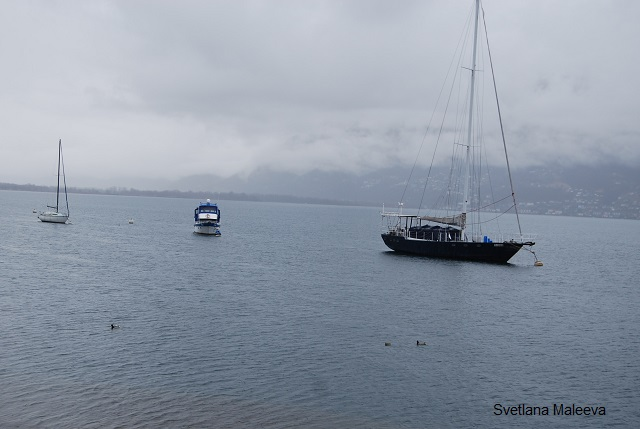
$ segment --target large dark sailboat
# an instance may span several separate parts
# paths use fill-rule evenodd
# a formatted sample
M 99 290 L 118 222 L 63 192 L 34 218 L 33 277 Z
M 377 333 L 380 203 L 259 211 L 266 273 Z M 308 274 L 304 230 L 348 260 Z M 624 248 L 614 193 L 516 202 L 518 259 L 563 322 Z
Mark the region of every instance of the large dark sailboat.
M 398 252 L 438 258 L 498 263 L 507 263 L 520 249 L 525 248 L 535 255 L 530 248 L 534 245 L 533 236 L 522 233 L 510 168 L 488 41 L 485 45 L 489 64 L 487 68 L 478 69 L 478 38 L 481 8 L 480 1 L 476 0 L 466 35 L 473 41 L 462 45 L 456 54 L 459 71 L 454 74 L 442 116 L 440 132 L 425 133 L 434 136 L 436 151 L 441 140 L 450 139 L 454 146 L 448 183 L 441 177 L 433 180 L 434 153 L 416 214 L 403 214 L 404 201 L 417 161 L 406 183 L 398 211 L 390 212 L 383 210 L 382 215 L 387 221 L 386 230 L 382 234 L 383 241 L 391 249 Z M 493 134 L 500 135 L 508 179 L 503 187 L 497 187 L 504 194 L 494 198 L 493 186 L 487 186 L 486 174 L 489 170 L 487 156 L 486 142 L 481 133 L 486 127 L 483 122 L 485 115 L 480 113 L 478 99 L 484 86 L 476 85 L 477 74 L 481 71 L 485 72 L 490 69 L 491 85 L 495 93 L 495 115 L 500 129 Z M 427 214 L 420 214 L 427 188 L 435 189 L 434 181 L 443 188 L 436 202 Z M 513 227 L 517 224 L 517 233 L 503 234 L 498 222 L 498 229 L 489 225 L 508 213 Z M 454 111 L 460 115 L 451 126 L 446 120 L 446 112 Z M 457 109 L 449 104 L 456 99 L 464 101 L 463 107 Z M 460 84 L 459 79 L 463 73 L 469 78 L 467 85 Z M 482 181 L 490 191 L 488 197 L 482 194 Z M 456 97 L 455 91 L 459 91 L 462 96 Z M 536 265 L 542 264 L 536 258 Z

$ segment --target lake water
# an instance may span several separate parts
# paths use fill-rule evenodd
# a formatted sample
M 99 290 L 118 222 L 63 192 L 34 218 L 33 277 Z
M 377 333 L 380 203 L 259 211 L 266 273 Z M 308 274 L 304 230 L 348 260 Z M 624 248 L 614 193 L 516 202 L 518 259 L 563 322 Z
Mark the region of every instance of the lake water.
M 521 251 L 507 266 L 426 259 L 392 253 L 382 243 L 380 209 L 371 208 L 218 201 L 222 210 L 222 238 L 193 235 L 194 200 L 70 194 L 71 225 L 43 224 L 32 211 L 52 201 L 52 194 L 0 191 L 0 381 L 0 427 L 138 428 L 143 427 L 299 428 L 550 427 L 640 427 L 640 257 L 640 221 L 534 216 L 522 216 L 523 230 L 539 233 L 535 250 L 545 266 L 533 267 L 533 255 Z M 496 414 L 496 405 L 550 407 L 557 404 L 606 407 L 606 416 L 529 416 Z

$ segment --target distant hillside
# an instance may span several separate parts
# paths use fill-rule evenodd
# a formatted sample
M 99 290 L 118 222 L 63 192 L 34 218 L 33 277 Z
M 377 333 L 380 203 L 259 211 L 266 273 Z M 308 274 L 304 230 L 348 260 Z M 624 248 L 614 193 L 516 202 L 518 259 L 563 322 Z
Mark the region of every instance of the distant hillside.
M 562 214 L 574 216 L 605 217 L 635 219 L 640 219 L 640 170 L 636 168 L 616 166 L 600 166 L 598 167 L 575 167 L 537 168 L 524 171 L 518 182 L 519 201 L 523 207 L 532 213 L 549 214 Z
M 240 201 L 277 202 L 309 204 L 336 205 L 368 205 L 351 201 L 342 201 L 323 198 L 315 198 L 299 197 L 288 195 L 262 194 L 250 194 L 242 192 L 215 192 L 167 190 L 162 191 L 144 190 L 140 190 L 131 188 L 113 187 L 105 189 L 87 188 L 69 187 L 67 192 L 78 194 L 112 195 L 135 196 L 191 199 L 200 201 L 206 198 L 221 200 Z M 56 186 L 43 186 L 31 184 L 24 185 L 0 182 L 0 190 L 5 190 L 39 192 L 56 192 Z
M 514 170 L 513 175 L 517 198 L 524 213 L 640 219 L 640 169 L 625 166 L 613 165 L 564 167 L 559 165 Z M 213 176 L 187 177 L 176 183 L 176 187 L 190 189 L 200 186 L 209 186 L 213 189 L 223 189 L 260 194 L 290 195 L 302 198 L 315 198 L 356 202 L 360 205 L 383 206 L 394 206 L 404 194 L 406 207 L 416 207 L 423 192 L 426 171 L 417 169 L 405 193 L 405 187 L 409 174 L 406 168 L 390 168 L 360 175 L 338 172 L 325 172 L 315 171 L 300 175 L 259 171 L 246 178 L 221 178 Z M 448 171 L 436 168 L 432 173 L 431 186 L 426 190 L 427 195 L 435 193 L 446 179 Z M 504 175 L 504 171 L 496 171 L 496 176 Z M 505 193 L 507 184 L 501 183 Z
M 149 191 L 126 188 L 95 189 L 91 188 L 70 188 L 70 192 L 81 193 L 186 198 L 197 200 L 204 198 L 340 205 L 382 206 L 393 207 L 403 196 L 406 207 L 417 207 L 423 192 L 425 171 L 415 170 L 409 187 L 405 185 L 409 174 L 406 169 L 391 168 L 360 175 L 338 172 L 325 172 L 315 171 L 300 175 L 259 171 L 245 178 L 236 177 L 224 178 L 209 175 L 188 177 L 175 182 L 175 190 Z M 514 184 L 521 213 L 640 219 L 640 172 L 637 168 L 609 165 L 595 167 L 591 166 L 576 166 L 572 167 L 552 166 L 532 168 L 514 171 Z M 439 191 L 448 174 L 445 170 L 434 170 L 426 192 L 427 196 Z M 45 186 L 0 183 L 0 189 L 6 189 L 48 192 L 56 188 Z M 501 193 L 508 192 L 507 183 L 497 184 Z

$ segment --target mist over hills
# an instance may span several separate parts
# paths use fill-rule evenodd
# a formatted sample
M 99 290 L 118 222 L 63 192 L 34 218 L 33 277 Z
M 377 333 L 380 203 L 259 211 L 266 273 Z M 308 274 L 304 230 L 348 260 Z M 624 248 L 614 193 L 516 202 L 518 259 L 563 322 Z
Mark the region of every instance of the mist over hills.
M 245 177 L 236 176 L 225 178 L 212 175 L 191 176 L 169 183 L 166 190 L 142 190 L 120 187 L 112 187 L 104 189 L 86 188 L 70 188 L 70 192 L 192 198 L 197 200 L 207 198 L 237 200 L 272 201 L 329 204 L 380 206 L 395 207 L 402 197 L 406 208 L 417 207 L 424 189 L 426 170 L 415 169 L 408 187 L 409 171 L 405 168 L 395 167 L 359 175 L 350 173 L 313 171 L 305 174 L 281 173 L 262 170 Z M 555 165 L 514 170 L 513 175 L 518 203 L 522 213 L 618 218 L 640 219 L 640 170 L 633 167 L 609 164 L 596 166 L 566 166 Z M 439 167 L 433 170 L 424 202 L 441 190 L 449 171 Z M 0 184 L 0 189 L 13 189 L 43 191 L 52 190 L 50 186 L 4 184 Z M 507 182 L 495 183 L 496 192 L 501 195 L 510 193 Z M 497 170 L 495 176 L 505 176 L 503 171 Z
M 629 166 L 609 164 L 605 165 L 576 165 L 570 166 L 552 165 L 514 170 L 513 175 L 518 202 L 525 213 L 625 218 L 640 219 L 640 170 Z M 417 207 L 424 187 L 426 170 L 415 169 L 408 187 L 409 171 L 405 168 L 395 167 L 359 175 L 341 172 L 329 172 L 315 171 L 301 175 L 260 171 L 243 178 L 238 177 L 224 178 L 212 176 L 196 176 L 185 178 L 175 183 L 176 188 L 228 191 L 259 194 L 288 195 L 303 198 L 330 200 L 365 205 L 394 207 L 404 194 L 405 207 Z M 432 171 L 432 178 L 427 189 L 427 195 L 440 192 L 448 174 L 448 169 L 439 168 Z M 497 184 L 498 192 L 509 193 L 507 181 Z M 506 173 L 499 169 L 494 176 L 506 177 Z

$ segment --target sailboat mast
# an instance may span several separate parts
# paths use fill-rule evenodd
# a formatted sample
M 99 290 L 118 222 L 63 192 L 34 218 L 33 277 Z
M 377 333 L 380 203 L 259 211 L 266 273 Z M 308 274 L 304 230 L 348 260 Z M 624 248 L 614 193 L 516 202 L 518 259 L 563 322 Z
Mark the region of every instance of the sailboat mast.
M 56 213 L 60 212 L 59 211 L 59 199 L 60 179 L 60 175 L 61 155 L 61 138 L 59 141 L 59 151 L 58 164 L 57 181 L 56 202 Z
M 66 177 L 64 163 L 63 155 L 61 147 L 61 139 L 60 141 L 60 158 L 62 167 L 62 171 L 63 181 L 65 193 L 66 211 L 66 215 L 69 216 L 70 214 L 69 209 L 68 198 L 66 181 Z
M 470 152 L 472 137 L 473 116 L 474 104 L 475 82 L 476 60 L 478 24 L 479 10 L 479 0 L 476 0 L 474 28 L 474 36 L 471 71 L 470 91 L 469 114 L 466 151 L 465 168 L 465 177 L 462 213 L 462 224 L 461 237 L 464 239 L 466 227 L 466 217 L 468 206 L 470 179 Z

